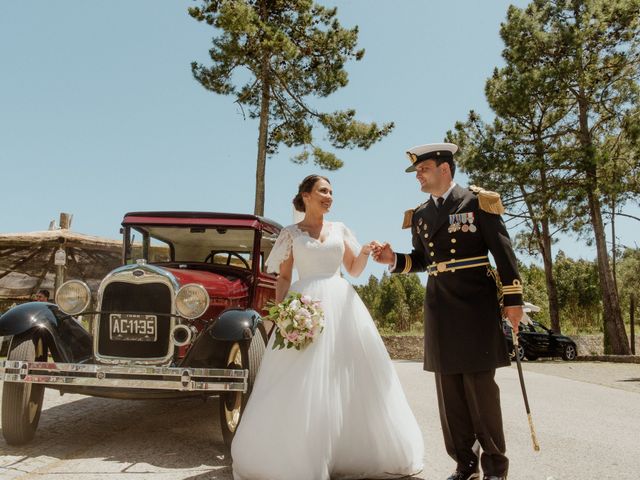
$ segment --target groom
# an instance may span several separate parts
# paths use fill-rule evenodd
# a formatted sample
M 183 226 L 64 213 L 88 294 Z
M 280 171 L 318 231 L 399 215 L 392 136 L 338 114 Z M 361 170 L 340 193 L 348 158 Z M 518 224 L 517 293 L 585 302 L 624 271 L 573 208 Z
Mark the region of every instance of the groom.
M 504 210 L 498 194 L 475 187 L 463 188 L 454 183 L 456 144 L 438 143 L 414 147 L 407 152 L 412 165 L 405 172 L 414 172 L 423 192 L 430 194 L 426 202 L 405 214 L 403 228 L 411 228 L 413 249 L 410 254 L 395 253 L 389 243 L 374 247 L 374 260 L 389 265 L 392 273 L 428 272 L 424 309 L 425 327 L 424 370 L 435 372 L 439 411 L 447 452 L 456 462 L 456 470 L 447 480 L 464 480 L 479 479 L 480 462 L 485 480 L 506 479 L 508 469 L 498 387 L 494 379 L 495 369 L 510 364 L 501 326 L 501 315 L 506 316 L 516 332 L 522 315 L 522 288 L 515 257 L 505 225 L 500 216 Z M 492 253 L 498 273 L 489 265 L 488 252 Z M 476 440 L 483 449 L 480 460 L 474 447 Z

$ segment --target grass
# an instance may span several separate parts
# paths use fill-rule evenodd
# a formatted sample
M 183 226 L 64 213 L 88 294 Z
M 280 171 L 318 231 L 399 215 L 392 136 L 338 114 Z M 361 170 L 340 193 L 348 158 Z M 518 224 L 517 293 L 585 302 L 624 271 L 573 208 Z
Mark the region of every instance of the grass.
M 424 331 L 422 323 L 416 323 L 407 331 L 398 331 L 391 327 L 385 326 L 378 326 L 378 330 L 381 336 L 412 336 L 412 337 L 424 335 Z

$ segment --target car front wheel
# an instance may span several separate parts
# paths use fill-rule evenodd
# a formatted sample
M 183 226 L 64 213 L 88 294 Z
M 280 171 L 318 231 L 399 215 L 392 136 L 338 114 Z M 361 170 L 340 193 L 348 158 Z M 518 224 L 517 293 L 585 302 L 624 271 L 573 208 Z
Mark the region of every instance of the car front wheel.
M 254 336 L 252 337 L 251 342 L 234 342 L 230 344 L 227 355 L 227 368 L 234 369 L 249 369 L 248 388 L 246 393 L 235 391 L 221 394 L 219 400 L 219 413 L 222 433 L 225 444 L 230 447 L 232 441 L 240 421 L 243 412 L 251 392 L 266 346 L 266 334 L 260 324 Z
M 8 445 L 23 445 L 32 440 L 38 425 L 42 409 L 44 392 L 44 385 L 28 383 L 5 382 L 3 386 L 2 403 L 2 433 Z M 47 360 L 46 348 L 42 338 L 33 334 L 29 334 L 21 337 L 14 337 L 7 359 L 11 361 L 23 361 L 30 362 Z
M 568 361 L 574 360 L 577 356 L 577 351 L 575 345 L 571 344 L 567 344 L 563 347 L 562 356 L 563 360 Z

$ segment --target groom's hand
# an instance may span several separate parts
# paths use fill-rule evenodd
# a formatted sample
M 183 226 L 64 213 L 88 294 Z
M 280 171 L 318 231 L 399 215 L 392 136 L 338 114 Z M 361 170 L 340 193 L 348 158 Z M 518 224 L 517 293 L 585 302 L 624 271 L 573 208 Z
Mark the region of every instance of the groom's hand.
M 512 326 L 514 332 L 517 334 L 519 329 L 519 324 L 523 317 L 523 306 L 508 306 L 503 308 L 503 312 L 504 316 L 508 319 Z
M 372 251 L 374 260 L 379 263 L 391 265 L 395 262 L 395 255 L 392 249 L 390 244 L 386 241 L 383 245 L 376 241 L 372 242 L 373 251 Z

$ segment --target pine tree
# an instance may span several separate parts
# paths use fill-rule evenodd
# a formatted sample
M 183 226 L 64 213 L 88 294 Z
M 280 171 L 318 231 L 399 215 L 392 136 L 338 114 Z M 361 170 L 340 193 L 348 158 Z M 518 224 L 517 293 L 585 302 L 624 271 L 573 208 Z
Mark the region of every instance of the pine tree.
M 344 164 L 335 154 L 322 148 L 313 136 L 314 127 L 324 127 L 329 143 L 335 148 L 368 148 L 392 131 L 393 124 L 364 123 L 357 120 L 355 110 L 349 109 L 331 112 L 322 112 L 313 107 L 309 99 L 328 96 L 349 83 L 345 65 L 348 60 L 362 60 L 365 51 L 357 48 L 358 28 L 344 29 L 336 17 L 337 9 L 320 6 L 309 0 L 202 0 L 200 6 L 190 8 L 189 13 L 194 19 L 215 27 L 217 35 L 209 52 L 212 62 L 211 67 L 192 62 L 192 71 L 195 78 L 205 88 L 216 93 L 235 97 L 235 102 L 248 109 L 250 119 L 259 119 L 256 179 L 255 214 L 264 215 L 266 157 L 276 153 L 280 144 L 290 147 L 302 147 L 302 151 L 293 158 L 294 163 L 306 163 L 311 159 L 321 168 L 331 170 L 339 169 Z

